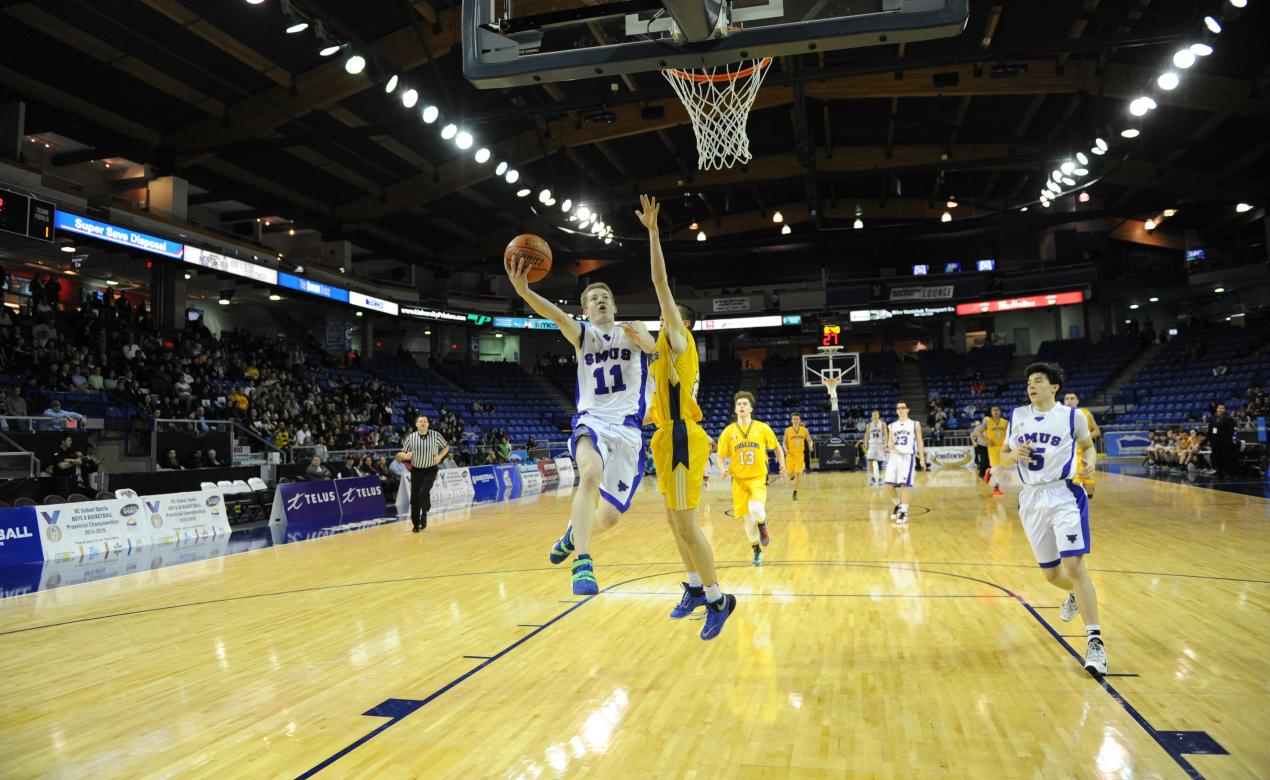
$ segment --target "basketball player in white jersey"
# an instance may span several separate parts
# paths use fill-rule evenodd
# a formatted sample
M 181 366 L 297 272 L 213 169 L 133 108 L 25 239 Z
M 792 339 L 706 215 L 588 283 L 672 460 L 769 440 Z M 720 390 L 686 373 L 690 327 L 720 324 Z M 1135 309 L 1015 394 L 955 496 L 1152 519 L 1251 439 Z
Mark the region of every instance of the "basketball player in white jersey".
M 644 468 L 644 451 L 641 427 L 648 408 L 649 391 L 648 354 L 656 344 L 645 326 L 639 322 L 616 324 L 616 307 L 611 290 L 603 283 L 590 284 L 582 293 L 581 303 L 586 322 L 578 321 L 529 288 L 526 264 L 505 261 L 505 269 L 518 295 L 540 315 L 556 323 L 565 339 L 577 350 L 577 415 L 573 418 L 570 448 L 578 466 L 579 484 L 573 496 L 570 524 L 550 552 L 551 563 L 560 563 L 577 551 L 572 570 L 572 588 L 575 595 L 593 595 L 599 591 L 590 551 L 592 533 L 609 527 L 628 509 L 640 483 Z
M 1026 534 L 1047 581 L 1069 593 L 1060 609 L 1060 619 L 1070 621 L 1079 612 L 1084 616 L 1087 638 L 1085 669 L 1096 676 L 1107 673 L 1107 660 L 1100 629 L 1096 590 L 1083 558 L 1091 551 L 1088 502 L 1084 489 L 1073 481 L 1074 477 L 1092 478 L 1096 462 L 1096 452 L 1086 417 L 1073 408 L 1057 403 L 1057 393 L 1065 378 L 1057 365 L 1037 363 L 1026 368 L 1027 390 L 1031 405 L 1014 409 L 999 464 L 1005 468 L 1014 467 L 1023 483 L 1018 509 Z M 1080 474 L 1076 474 L 1078 450 Z
M 874 410 L 865 431 L 866 453 L 866 459 L 869 471 L 869 486 L 881 486 L 883 482 L 881 470 L 886 459 L 887 426 L 881 419 L 879 410 Z
M 898 419 L 887 426 L 886 450 L 888 454 L 885 470 L 885 480 L 886 490 L 894 505 L 891 518 L 902 525 L 908 523 L 908 508 L 915 464 L 914 453 L 921 462 L 925 461 L 924 446 L 919 422 L 908 418 L 908 406 L 903 400 L 896 405 Z

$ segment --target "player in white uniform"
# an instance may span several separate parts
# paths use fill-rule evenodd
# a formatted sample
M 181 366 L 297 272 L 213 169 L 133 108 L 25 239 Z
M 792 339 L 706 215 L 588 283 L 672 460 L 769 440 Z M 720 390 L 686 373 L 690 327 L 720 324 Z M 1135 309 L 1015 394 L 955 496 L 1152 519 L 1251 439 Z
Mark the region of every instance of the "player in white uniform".
M 589 545 L 594 532 L 610 528 L 629 507 L 643 476 L 644 450 L 641 429 L 650 396 L 649 353 L 655 350 L 655 342 L 642 322 L 615 323 L 616 308 L 610 288 L 601 283 L 591 284 L 582 292 L 581 305 L 588 322 L 578 321 L 529 288 L 526 265 L 505 262 L 505 269 L 518 294 L 540 315 L 553 321 L 577 351 L 577 414 L 573 419 L 570 449 L 578 465 L 579 485 L 573 496 L 570 524 L 550 552 L 551 563 L 560 563 L 577 551 L 572 570 L 574 595 L 591 595 L 599 592 Z
M 1026 534 L 1046 580 L 1069 593 L 1060 609 L 1060 618 L 1067 622 L 1082 612 L 1087 634 L 1086 670 L 1099 676 L 1107 672 L 1107 660 L 1100 629 L 1096 590 L 1083 558 L 1090 552 L 1089 501 L 1083 488 L 1072 481 L 1077 475 L 1089 479 L 1095 470 L 1096 452 L 1086 418 L 1075 409 L 1056 402 L 1057 393 L 1065 378 L 1057 365 L 1037 363 L 1026 368 L 1027 389 L 1031 405 L 1014 409 L 999 464 L 1005 468 L 1014 467 L 1023 484 L 1018 507 Z M 1076 474 L 1078 449 L 1080 474 Z
M 883 482 L 881 471 L 886 460 L 887 425 L 881 420 L 879 411 L 874 410 L 865 431 L 866 451 L 866 458 L 869 470 L 869 486 L 881 486 Z
M 898 419 L 887 426 L 886 447 L 888 454 L 885 470 L 885 480 L 886 490 L 894 505 L 891 518 L 902 525 L 908 523 L 908 505 L 916 462 L 914 453 L 921 462 L 925 461 L 920 423 L 908 418 L 908 406 L 903 400 L 896 405 Z

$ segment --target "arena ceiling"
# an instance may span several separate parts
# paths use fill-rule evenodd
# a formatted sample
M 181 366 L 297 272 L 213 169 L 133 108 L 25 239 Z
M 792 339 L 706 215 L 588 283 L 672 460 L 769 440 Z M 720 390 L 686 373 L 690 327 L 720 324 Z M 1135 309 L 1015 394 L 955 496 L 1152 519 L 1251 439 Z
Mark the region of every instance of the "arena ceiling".
M 641 190 L 660 194 L 687 250 L 700 224 L 720 252 L 818 243 L 835 234 L 861 241 L 901 225 L 905 239 L 978 226 L 988 230 L 1072 218 L 1055 210 L 1007 211 L 1035 199 L 1054 165 L 1126 122 L 1128 102 L 1156 77 L 1177 47 L 1199 39 L 1199 19 L 1223 3 L 1182 0 L 1084 0 L 1069 2 L 972 2 L 968 29 L 955 38 L 783 58 L 769 75 L 748 124 L 755 158 L 747 167 L 706 174 L 696 171 L 693 133 L 682 108 L 659 73 L 501 90 L 479 91 L 462 78 L 458 7 L 441 0 L 294 0 L 295 11 L 367 55 L 372 65 L 360 76 L 346 74 L 342 54 L 323 59 L 311 31 L 288 36 L 277 0 L 153 0 L 106 4 L 85 0 L 0 3 L 7 44 L 0 53 L 0 84 L 9 97 L 28 101 L 27 133 L 55 133 L 80 143 L 50 157 L 60 167 L 122 156 L 186 178 L 197 188 L 192 204 L 218 206 L 225 222 L 273 215 L 409 262 L 492 269 L 502 244 L 515 232 L 547 230 L 530 209 L 539 206 L 445 139 L 382 87 L 394 72 L 421 95 L 539 187 L 598 207 L 618 235 L 640 235 L 630 211 Z M 1214 53 L 1186 72 L 1183 87 L 1163 95 L 1143 134 L 1098 172 L 1090 190 L 1098 213 L 1140 219 L 1178 207 L 1177 226 L 1207 231 L 1230 228 L 1235 200 L 1264 201 L 1270 184 L 1270 4 L 1254 0 L 1217 38 Z M 622 249 L 556 233 L 551 240 L 581 257 L 621 257 Z M 951 226 L 939 221 L 950 198 L 959 203 Z M 779 209 L 793 233 L 783 237 L 771 217 Z M 850 235 L 858 215 L 866 228 Z

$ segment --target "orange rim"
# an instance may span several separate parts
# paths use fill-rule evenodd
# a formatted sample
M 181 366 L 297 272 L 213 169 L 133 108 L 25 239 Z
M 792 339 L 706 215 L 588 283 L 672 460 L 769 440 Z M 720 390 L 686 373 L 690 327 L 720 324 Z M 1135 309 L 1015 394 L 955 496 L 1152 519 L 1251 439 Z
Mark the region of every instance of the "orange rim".
M 678 79 L 698 83 L 712 82 L 716 83 L 736 80 L 749 77 L 756 71 L 767 67 L 772 61 L 772 57 L 765 57 L 755 65 L 738 71 L 734 73 L 728 72 L 721 74 L 709 74 L 692 72 L 676 69 L 668 69 L 664 72 Z

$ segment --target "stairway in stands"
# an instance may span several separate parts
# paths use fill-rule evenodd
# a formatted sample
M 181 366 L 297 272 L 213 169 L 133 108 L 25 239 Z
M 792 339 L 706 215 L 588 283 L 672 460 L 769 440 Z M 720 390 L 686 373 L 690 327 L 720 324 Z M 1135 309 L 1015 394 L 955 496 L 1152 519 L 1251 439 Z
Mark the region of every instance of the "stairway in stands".
M 920 366 L 917 361 L 907 360 L 899 362 L 898 371 L 901 397 L 909 407 L 910 418 L 925 422 L 928 416 L 928 394 L 926 385 L 922 375 Z M 891 419 L 894 415 L 893 410 L 881 410 L 884 419 Z
M 1118 392 L 1131 381 L 1141 370 L 1162 348 L 1164 344 L 1156 343 L 1150 345 L 1144 350 L 1117 375 L 1112 380 L 1103 392 L 1099 393 L 1096 403 L 1103 406 L 1110 405 Z

